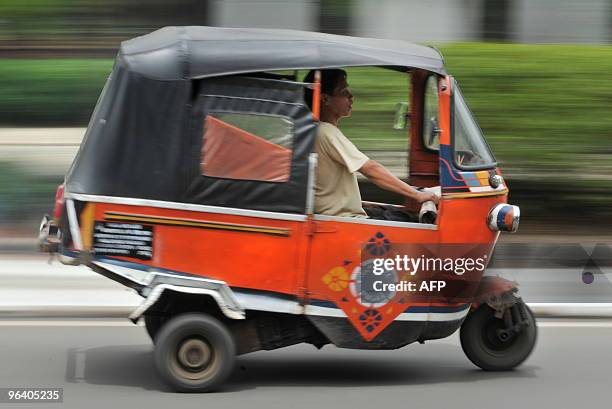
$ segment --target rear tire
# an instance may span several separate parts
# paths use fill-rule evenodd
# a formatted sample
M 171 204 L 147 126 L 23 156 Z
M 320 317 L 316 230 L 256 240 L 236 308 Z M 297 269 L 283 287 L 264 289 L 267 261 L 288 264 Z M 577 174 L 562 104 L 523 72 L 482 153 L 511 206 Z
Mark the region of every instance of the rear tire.
M 464 352 L 471 362 L 486 371 L 504 371 L 513 369 L 525 361 L 532 351 L 535 345 L 537 337 L 537 330 L 535 318 L 528 307 L 524 305 L 527 314 L 528 326 L 523 326 L 520 332 L 514 334 L 507 339 L 503 340 L 497 335 L 497 330 L 505 327 L 503 319 L 499 319 L 494 316 L 494 310 L 484 303 L 474 312 L 470 313 L 462 325 L 460 332 L 461 345 Z
M 144 315 L 144 321 L 146 330 L 153 343 L 155 343 L 155 339 L 160 330 L 163 325 L 164 321 L 162 316 L 154 315 Z
M 236 352 L 234 339 L 224 324 L 215 318 L 204 314 L 192 313 L 179 315 L 165 323 L 155 338 L 154 358 L 156 367 L 162 379 L 175 390 L 181 392 L 207 392 L 215 390 L 230 376 L 234 368 Z

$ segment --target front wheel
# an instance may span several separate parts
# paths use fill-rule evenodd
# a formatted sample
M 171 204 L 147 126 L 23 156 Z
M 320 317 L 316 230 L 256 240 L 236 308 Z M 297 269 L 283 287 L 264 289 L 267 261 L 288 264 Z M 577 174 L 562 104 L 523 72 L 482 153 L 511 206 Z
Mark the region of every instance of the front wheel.
M 460 332 L 461 345 L 466 356 L 476 365 L 484 370 L 491 371 L 501 371 L 510 370 L 516 367 L 526 360 L 535 346 L 537 335 L 536 322 L 532 312 L 522 301 L 517 307 L 522 321 L 515 329 L 508 331 L 507 322 L 496 317 L 492 308 L 484 304 L 475 311 L 469 314 L 462 326 Z
M 157 369 L 162 378 L 175 390 L 181 392 L 208 392 L 217 388 L 229 377 L 233 370 L 235 361 L 235 345 L 233 337 L 224 324 L 212 317 L 204 314 L 190 313 L 177 316 L 164 324 L 155 338 L 154 358 Z

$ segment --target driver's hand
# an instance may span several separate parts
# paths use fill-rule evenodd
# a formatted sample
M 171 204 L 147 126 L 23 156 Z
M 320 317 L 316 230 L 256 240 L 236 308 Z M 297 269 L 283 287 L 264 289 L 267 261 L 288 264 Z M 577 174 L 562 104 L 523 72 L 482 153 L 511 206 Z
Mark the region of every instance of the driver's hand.
M 437 205 L 439 204 L 439 197 L 435 194 L 431 192 L 424 191 L 422 192 L 418 192 L 418 194 L 415 198 L 415 200 L 421 204 L 428 201 L 432 201 L 433 202 Z

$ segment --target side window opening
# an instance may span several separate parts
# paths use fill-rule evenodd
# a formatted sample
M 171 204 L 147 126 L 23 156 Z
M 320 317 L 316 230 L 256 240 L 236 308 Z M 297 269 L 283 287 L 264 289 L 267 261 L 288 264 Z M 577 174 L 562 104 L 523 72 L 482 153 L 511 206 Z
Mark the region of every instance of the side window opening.
M 348 84 L 354 99 L 351 116 L 341 119 L 339 126 L 345 136 L 361 151 L 369 157 L 380 162 L 385 166 L 395 175 L 404 180 L 408 177 L 408 157 L 409 139 L 406 135 L 406 130 L 393 129 L 394 118 L 397 103 L 408 101 L 410 94 L 410 72 L 399 72 L 381 67 L 344 67 L 348 77 Z M 309 71 L 300 71 L 296 78 L 303 79 Z M 359 174 L 358 179 L 363 182 L 366 178 Z
M 350 67 L 344 68 L 348 75 L 348 85 L 354 98 L 351 116 L 341 119 L 339 127 L 346 137 L 362 152 L 371 159 L 376 160 L 401 180 L 408 181 L 410 174 L 410 128 L 394 128 L 396 107 L 398 103 L 411 101 L 412 71 L 391 70 L 383 67 Z M 405 198 L 397 194 L 381 188 L 368 181 L 364 175 L 357 174 L 362 200 L 366 202 L 405 204 Z M 432 75 L 430 81 L 433 85 L 435 101 L 430 102 L 432 113 L 437 120 L 438 113 L 437 76 Z M 303 78 L 307 72 L 303 72 L 298 78 Z M 437 158 L 434 165 L 437 173 Z M 412 110 L 408 105 L 408 111 Z

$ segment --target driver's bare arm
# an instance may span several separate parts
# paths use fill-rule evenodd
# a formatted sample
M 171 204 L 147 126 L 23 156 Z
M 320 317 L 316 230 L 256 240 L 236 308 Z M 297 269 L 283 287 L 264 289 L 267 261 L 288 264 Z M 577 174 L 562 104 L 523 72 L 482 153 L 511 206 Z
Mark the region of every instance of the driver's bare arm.
M 438 205 L 439 200 L 438 196 L 430 192 L 421 192 L 409 185 L 399 179 L 383 166 L 379 163 L 370 159 L 358 170 L 373 183 L 383 189 L 397 193 L 421 203 L 428 201 L 432 201 Z

